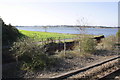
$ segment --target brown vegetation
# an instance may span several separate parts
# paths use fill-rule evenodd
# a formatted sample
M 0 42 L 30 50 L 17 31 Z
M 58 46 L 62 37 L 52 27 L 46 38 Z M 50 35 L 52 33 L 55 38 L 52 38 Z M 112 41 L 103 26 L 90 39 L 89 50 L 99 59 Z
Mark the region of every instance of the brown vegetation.
M 67 42 L 63 43 L 63 42 L 58 43 L 52 42 L 45 45 L 44 46 L 43 48 L 45 48 L 45 53 L 52 54 L 53 54 L 57 51 L 60 52 L 65 49 L 64 48 L 66 49 L 64 50 L 72 50 L 76 47 L 74 46 L 79 42 L 77 41 L 70 41 L 72 42 Z M 64 47 L 64 45 L 65 45 L 65 46 Z

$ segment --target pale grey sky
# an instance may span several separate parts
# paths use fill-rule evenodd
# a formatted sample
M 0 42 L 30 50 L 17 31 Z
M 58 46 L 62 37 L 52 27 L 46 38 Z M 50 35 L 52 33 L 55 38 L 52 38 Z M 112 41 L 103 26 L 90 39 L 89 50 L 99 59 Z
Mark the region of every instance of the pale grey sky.
M 13 25 L 23 25 L 27 26 L 42 25 L 74 25 L 78 24 L 76 20 L 80 20 L 80 22 L 81 25 L 84 24 L 98 26 L 114 26 L 112 27 L 118 26 L 118 2 L 74 2 L 42 2 L 39 0 L 0 0 L 0 15 L 7 24 L 11 23 Z M 81 19 L 85 18 L 84 19 L 82 23 Z

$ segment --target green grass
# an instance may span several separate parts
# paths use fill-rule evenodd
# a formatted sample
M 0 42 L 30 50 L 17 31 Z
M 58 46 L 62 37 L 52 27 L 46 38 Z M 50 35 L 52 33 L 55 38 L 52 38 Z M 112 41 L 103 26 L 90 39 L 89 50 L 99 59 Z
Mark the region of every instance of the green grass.
M 42 40 L 40 39 L 47 40 L 45 39 L 50 38 L 59 39 L 60 36 L 60 39 L 65 39 L 77 37 L 75 36 L 77 35 L 69 34 L 58 33 L 44 32 L 32 31 L 20 30 L 19 29 L 20 33 L 21 33 L 26 36 L 31 37 L 29 38 L 33 38 L 37 40 Z

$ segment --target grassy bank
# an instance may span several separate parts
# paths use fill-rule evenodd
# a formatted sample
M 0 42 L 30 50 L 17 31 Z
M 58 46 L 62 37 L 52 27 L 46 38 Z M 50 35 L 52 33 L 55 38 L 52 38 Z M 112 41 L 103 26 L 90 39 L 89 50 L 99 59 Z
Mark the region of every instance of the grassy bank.
M 38 40 L 44 39 L 45 40 L 47 38 L 52 38 L 50 37 L 57 39 L 59 39 L 60 36 L 60 39 L 65 39 L 72 38 L 76 37 L 76 35 L 68 34 L 58 33 L 44 32 L 33 31 L 19 30 L 20 32 L 21 33 L 31 38 L 34 38 Z

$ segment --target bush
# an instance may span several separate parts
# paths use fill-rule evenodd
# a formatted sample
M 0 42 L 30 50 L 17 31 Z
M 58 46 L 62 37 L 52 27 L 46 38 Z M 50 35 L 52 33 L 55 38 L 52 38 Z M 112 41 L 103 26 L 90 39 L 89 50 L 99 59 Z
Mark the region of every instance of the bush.
M 15 59 L 21 62 L 21 67 L 22 65 L 21 69 L 24 70 L 30 70 L 32 71 L 40 69 L 46 69 L 53 65 L 55 63 L 55 59 L 52 57 L 45 54 L 44 53 L 44 48 L 43 50 L 42 45 L 39 45 L 35 43 L 34 42 L 32 39 L 22 39 L 16 42 L 14 42 L 13 47 L 10 49 L 15 52 L 14 56 L 17 58 Z
M 79 45 L 81 53 L 93 53 L 96 49 L 96 41 L 91 38 L 87 37 L 84 37 L 80 39 L 80 47 Z
M 120 30 L 118 30 L 118 33 L 117 31 L 116 35 L 118 38 L 119 40 L 120 38 Z
M 114 36 L 110 36 L 106 37 L 103 41 L 104 48 L 103 46 L 103 48 L 107 50 L 114 50 L 115 49 L 115 45 L 117 41 L 117 38 Z
M 5 45 L 10 45 L 20 37 L 23 36 L 18 30 L 16 27 L 11 25 L 12 24 L 6 25 L 3 21 L 2 28 L 2 44 Z

